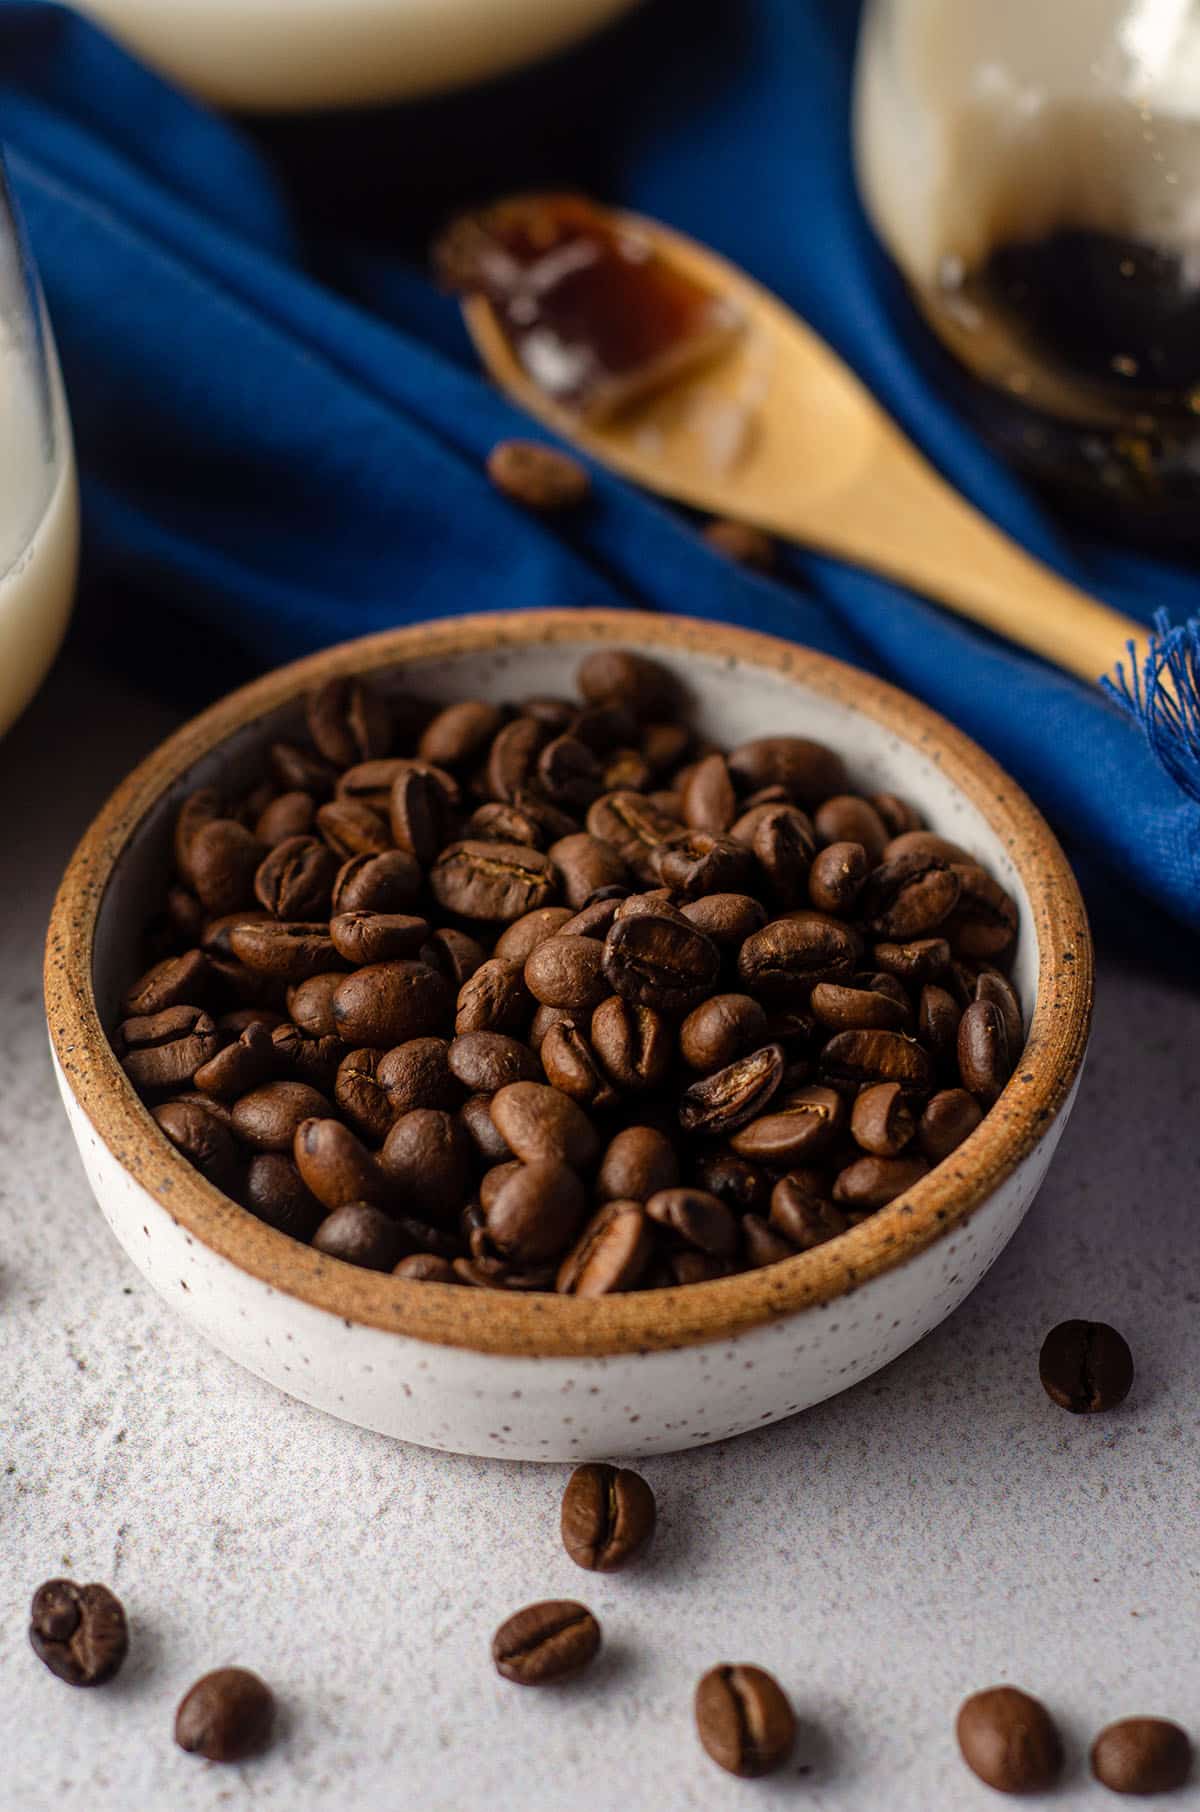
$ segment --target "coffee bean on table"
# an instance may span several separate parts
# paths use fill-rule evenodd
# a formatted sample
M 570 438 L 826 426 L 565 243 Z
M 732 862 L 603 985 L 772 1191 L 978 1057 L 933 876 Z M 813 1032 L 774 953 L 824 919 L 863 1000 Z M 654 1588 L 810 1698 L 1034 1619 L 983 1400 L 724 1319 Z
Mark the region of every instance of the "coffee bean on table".
M 33 1596 L 28 1637 L 36 1655 L 57 1678 L 73 1686 L 97 1686 L 112 1678 L 123 1664 L 129 1644 L 125 1612 L 119 1600 L 105 1585 L 94 1583 L 81 1586 L 63 1578 L 41 1584 Z
M 711 1759 L 728 1772 L 746 1778 L 758 1778 L 778 1770 L 788 1759 L 795 1744 L 796 1720 L 790 1703 L 772 1675 L 755 1665 L 724 1665 L 715 1667 L 703 1676 L 696 1689 L 694 1707 L 696 1724 L 701 1743 Z
M 550 514 L 578 506 L 586 498 L 591 487 L 587 469 L 565 452 L 544 443 L 513 439 L 499 442 L 489 455 L 486 464 L 487 474 L 496 488 L 513 501 L 539 513 Z
M 183 1749 L 214 1762 L 237 1762 L 263 1751 L 270 1739 L 275 1715 L 275 1701 L 271 1690 L 256 1674 L 239 1667 L 224 1667 L 202 1677 L 188 1690 L 177 1709 L 175 1721 L 175 1742 Z
M 570 1558 L 583 1569 L 604 1572 L 618 1571 L 643 1552 L 653 1536 L 656 1520 L 656 1502 L 651 1488 L 638 1473 L 606 1464 L 591 1463 L 576 1468 L 565 1489 L 561 1509 L 562 1542 Z
M 1188 1735 L 1179 1725 L 1161 1718 L 1138 1716 L 1117 1721 L 1100 1732 L 1092 1746 L 1090 1760 L 1094 1777 L 1113 1792 L 1130 1795 L 1148 1795 L 1174 1791 L 1185 1785 L 1191 1772 L 1192 1746 Z
M 511 1616 L 497 1631 L 492 1642 L 492 1656 L 498 1672 L 509 1681 L 528 1686 L 555 1684 L 576 1676 L 592 1662 L 602 1643 L 598 1621 L 584 1605 L 573 1601 L 548 1601 L 530 1605 Z
M 1091 1414 L 1113 1409 L 1125 1400 L 1133 1383 L 1134 1365 L 1129 1346 L 1119 1332 L 1107 1324 L 1073 1319 L 1057 1325 L 1045 1338 L 1039 1356 L 1039 1374 L 1044 1388 L 1054 1403 L 1074 1414 Z
M 1015 1687 L 1001 1686 L 976 1693 L 965 1701 L 957 1716 L 956 1735 L 964 1761 L 981 1780 L 998 1791 L 1011 1794 L 1027 1794 L 1047 1791 L 1056 1782 L 1064 1761 L 1061 1742 L 1057 1728 L 1043 1704 Z

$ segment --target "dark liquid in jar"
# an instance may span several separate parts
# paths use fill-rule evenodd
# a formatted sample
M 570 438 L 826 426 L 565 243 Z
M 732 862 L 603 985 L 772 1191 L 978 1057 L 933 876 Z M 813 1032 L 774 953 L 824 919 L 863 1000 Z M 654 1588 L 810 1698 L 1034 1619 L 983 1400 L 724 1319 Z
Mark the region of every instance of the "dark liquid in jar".
M 948 263 L 938 292 L 921 298 L 941 337 L 979 382 L 965 386 L 966 403 L 998 450 L 1042 483 L 1105 521 L 1196 541 L 1200 496 L 1200 259 L 1123 237 L 1066 226 L 1041 239 L 999 244 L 980 267 L 964 273 Z
M 721 349 L 737 330 L 736 314 L 724 300 L 667 261 L 642 237 L 584 199 L 573 195 L 545 195 L 515 199 L 454 222 L 434 254 L 441 278 L 450 288 L 486 296 L 520 365 L 537 386 L 558 403 L 596 419 L 611 414 Z

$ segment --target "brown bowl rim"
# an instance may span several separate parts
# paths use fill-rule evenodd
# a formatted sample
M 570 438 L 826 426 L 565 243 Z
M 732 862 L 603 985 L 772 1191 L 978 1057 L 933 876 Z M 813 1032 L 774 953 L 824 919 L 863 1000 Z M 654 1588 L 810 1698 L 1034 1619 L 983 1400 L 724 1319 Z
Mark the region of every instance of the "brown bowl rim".
M 717 1341 L 836 1299 L 909 1260 L 960 1226 L 1037 1145 L 1069 1096 L 1085 1053 L 1092 1003 L 1093 953 L 1086 915 L 1073 874 L 1053 833 L 1025 793 L 970 739 L 913 697 L 840 661 L 757 631 L 696 619 L 598 608 L 520 611 L 459 617 L 385 631 L 334 646 L 274 670 L 220 700 L 166 739 L 117 787 L 80 841 L 56 896 L 45 953 L 45 994 L 52 1047 L 74 1097 L 107 1150 L 193 1239 L 268 1286 L 341 1318 L 430 1343 L 501 1355 L 609 1356 Z M 413 1282 L 353 1268 L 273 1230 L 211 1186 L 170 1146 L 127 1081 L 101 1025 L 92 984 L 93 934 L 106 884 L 132 833 L 165 790 L 227 737 L 329 677 L 402 666 L 405 661 L 563 641 L 617 644 L 729 658 L 787 675 L 868 716 L 933 759 L 981 811 L 1009 849 L 1030 897 L 1039 954 L 1039 986 L 1023 1062 L 991 1111 L 965 1144 L 904 1196 L 826 1245 L 769 1267 L 702 1284 L 588 1300 Z

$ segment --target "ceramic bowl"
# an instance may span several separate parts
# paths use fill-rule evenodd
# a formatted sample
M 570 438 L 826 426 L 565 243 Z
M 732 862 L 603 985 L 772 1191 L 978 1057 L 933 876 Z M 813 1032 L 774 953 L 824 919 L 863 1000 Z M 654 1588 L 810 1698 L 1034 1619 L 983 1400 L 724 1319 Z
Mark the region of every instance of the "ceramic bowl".
M 275 672 L 225 699 L 174 735 L 122 784 L 88 832 L 68 869 L 51 918 L 46 970 L 49 1025 L 59 1084 L 89 1180 L 106 1218 L 135 1263 L 174 1307 L 226 1353 L 281 1388 L 344 1419 L 424 1445 L 482 1455 L 551 1460 L 657 1453 L 718 1440 L 795 1413 L 868 1376 L 922 1337 L 962 1301 L 1013 1235 L 1040 1185 L 1073 1103 L 1089 1030 L 1093 953 L 1076 883 L 1054 838 L 1027 798 L 977 746 L 911 698 L 845 666 L 779 640 L 709 623 L 611 610 L 480 615 L 390 632 L 329 650 Z M 182 795 L 197 785 L 251 776 L 264 738 L 297 730 L 304 692 L 333 674 L 363 673 L 440 700 L 568 691 L 582 655 L 601 644 L 638 646 L 666 663 L 686 684 L 701 732 L 728 745 L 768 730 L 806 733 L 839 748 L 858 787 L 903 793 L 935 827 L 976 854 L 1019 901 L 1021 927 L 1014 977 L 1029 1022 L 1028 1048 L 998 1103 L 967 1142 L 902 1198 L 827 1245 L 768 1268 L 705 1284 L 584 1301 L 401 1281 L 347 1266 L 275 1232 L 216 1191 L 171 1148 L 129 1086 L 106 1040 L 122 989 L 138 968 L 137 934 L 165 884 L 171 822 Z

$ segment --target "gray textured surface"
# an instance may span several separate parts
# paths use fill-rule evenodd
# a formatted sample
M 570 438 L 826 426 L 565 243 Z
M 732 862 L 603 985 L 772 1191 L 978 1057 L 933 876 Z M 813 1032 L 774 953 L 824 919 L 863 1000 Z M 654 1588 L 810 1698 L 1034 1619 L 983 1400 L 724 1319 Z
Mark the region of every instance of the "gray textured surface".
M 394 1812 L 560 1812 L 783 1805 L 856 1812 L 920 1812 L 999 1803 L 963 1771 L 952 1741 L 953 1712 L 966 1691 L 1010 1679 L 1045 1697 L 1063 1721 L 1071 1762 L 1055 1807 L 1116 1804 L 1088 1778 L 1082 1752 L 1102 1722 L 1138 1710 L 1176 1716 L 1200 1736 L 1200 1420 L 1198 1414 L 1200 999 L 1176 986 L 1104 962 L 1095 1043 L 1079 1109 L 1031 1219 L 980 1289 L 951 1321 L 879 1377 L 797 1420 L 729 1445 L 643 1464 L 660 1500 L 660 1541 L 641 1570 L 608 1582 L 575 1570 L 557 1545 L 557 1505 L 565 1471 L 461 1460 L 396 1446 L 291 1403 L 200 1344 L 132 1272 L 92 1206 L 53 1088 L 40 1013 L 40 943 L 54 884 L 75 838 L 111 783 L 169 726 L 162 712 L 132 698 L 105 701 L 76 662 L 0 749 L 0 820 L 6 827 L 0 1045 L 0 1732 L 0 1808 L 179 1812 L 239 1805 Z M 795 1766 L 773 1783 L 739 1783 L 717 1773 L 694 1743 L 689 1700 L 698 1673 L 717 1660 L 756 1660 L 779 1674 L 805 1723 Z M 119 1681 L 94 1693 L 71 1692 L 37 1664 L 24 1642 L 28 1596 L 40 1579 L 60 1572 L 113 1584 L 132 1617 L 133 1650 Z M 275 1685 L 285 1709 L 280 1743 L 258 1763 L 222 1772 L 173 1749 L 172 1708 L 197 1673 L 228 1661 L 255 1667 Z M 521 1693 L 492 1674 L 487 1649 L 494 1626 L 523 1602 L 545 1595 L 581 1596 L 603 1620 L 607 1649 L 588 1679 L 552 1694 Z M 1127 1406 L 1107 1418 L 1071 1419 L 1049 1405 L 1036 1381 L 1036 1347 L 1051 1323 L 1077 1313 L 1114 1320 L 1133 1344 L 1139 1377 Z M 1170 1804 L 1200 1806 L 1199 1784 Z

